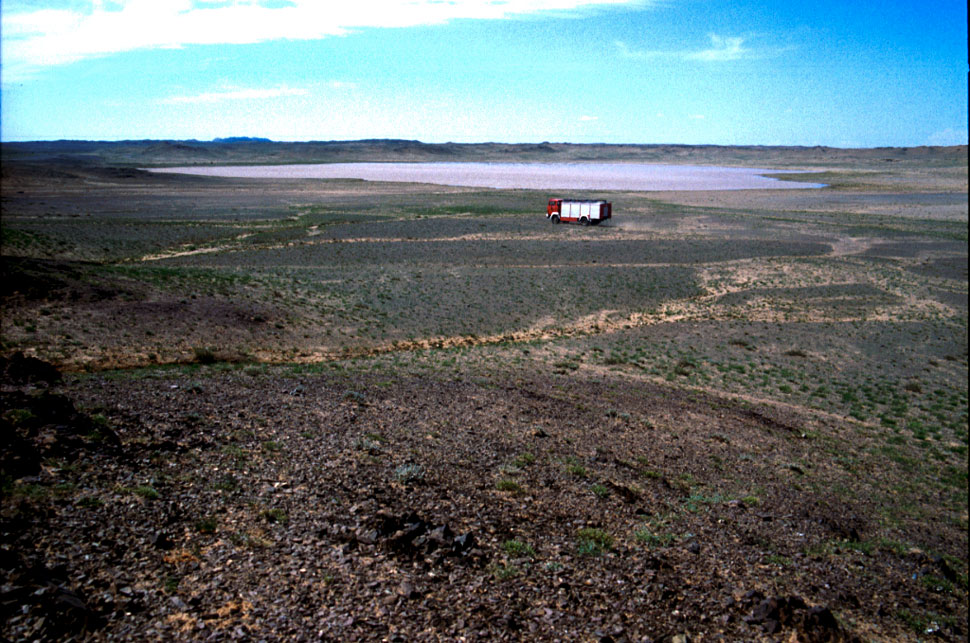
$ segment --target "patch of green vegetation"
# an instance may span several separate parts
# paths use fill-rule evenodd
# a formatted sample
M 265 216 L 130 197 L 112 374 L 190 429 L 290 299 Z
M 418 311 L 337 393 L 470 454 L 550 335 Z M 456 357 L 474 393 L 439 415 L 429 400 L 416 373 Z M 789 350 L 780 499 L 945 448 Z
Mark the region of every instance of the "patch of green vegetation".
M 490 565 L 489 569 L 491 570 L 493 576 L 499 580 L 508 580 L 519 575 L 523 571 L 516 565 L 511 563 L 503 564 L 502 563 Z
M 587 475 L 587 471 L 585 467 L 579 464 L 569 464 L 566 469 L 569 474 L 581 478 L 585 478 Z
M 692 513 L 697 513 L 704 509 L 709 505 L 719 504 L 727 502 L 728 498 L 718 493 L 709 495 L 699 492 L 695 492 L 690 494 L 684 502 L 686 510 Z
M 219 477 L 213 486 L 217 490 L 225 492 L 231 492 L 236 491 L 239 487 L 239 481 L 233 474 L 226 474 Z
M 534 558 L 536 554 L 533 547 L 529 544 L 518 540 L 507 540 L 502 545 L 502 549 L 511 556 L 522 558 L 523 557 Z
M 246 450 L 239 446 L 234 444 L 227 444 L 222 447 L 222 452 L 233 459 L 237 464 L 245 462 L 248 458 L 248 454 Z
M 939 631 L 941 625 L 951 626 L 955 624 L 955 619 L 951 616 L 941 615 L 931 611 L 919 612 L 909 610 L 902 607 L 896 614 L 897 618 L 901 621 L 914 633 L 925 636 L 928 633 L 934 633 Z
M 399 466 L 395 469 L 394 474 L 395 479 L 405 485 L 423 482 L 425 474 L 424 468 L 417 464 L 407 463 Z
M 522 493 L 525 489 L 517 481 L 505 478 L 507 479 L 500 479 L 496 484 L 496 488 L 500 491 L 515 493 L 515 494 Z
M 175 574 L 171 574 L 164 577 L 162 584 L 162 589 L 165 594 L 173 595 L 177 593 L 181 581 L 181 577 Z
M 523 452 L 513 460 L 513 465 L 519 468 L 523 468 L 532 464 L 535 463 L 536 459 L 535 455 L 530 452 Z
M 656 531 L 652 526 L 645 526 L 638 529 L 633 533 L 638 542 L 650 548 L 663 547 L 667 547 L 677 542 L 678 538 L 676 534 L 668 531 Z
M 614 541 L 613 536 L 604 530 L 599 528 L 583 528 L 578 531 L 576 538 L 576 546 L 578 554 L 584 556 L 598 556 L 612 549 Z
M 921 577 L 920 580 L 921 585 L 934 592 L 939 593 L 953 593 L 955 587 L 953 583 L 945 578 L 930 574 L 928 574 Z
M 149 485 L 141 485 L 136 487 L 132 491 L 134 494 L 147 500 L 153 500 L 159 498 L 160 495 L 156 489 Z
M 36 420 L 37 418 L 35 414 L 29 409 L 21 408 L 13 408 L 3 411 L 3 419 L 15 427 L 24 426 Z

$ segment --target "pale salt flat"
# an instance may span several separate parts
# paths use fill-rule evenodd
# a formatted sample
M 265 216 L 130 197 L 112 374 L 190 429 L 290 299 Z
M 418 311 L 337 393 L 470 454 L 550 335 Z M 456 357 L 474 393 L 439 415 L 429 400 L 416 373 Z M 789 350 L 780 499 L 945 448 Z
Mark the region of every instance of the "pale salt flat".
M 761 175 L 767 174 L 793 173 L 782 170 L 705 166 L 620 163 L 403 163 L 353 163 L 278 165 L 183 167 L 159 168 L 150 171 L 158 172 L 241 178 L 302 179 L 355 179 L 508 189 L 672 191 L 695 190 L 785 189 L 824 187 L 824 184 L 782 181 Z

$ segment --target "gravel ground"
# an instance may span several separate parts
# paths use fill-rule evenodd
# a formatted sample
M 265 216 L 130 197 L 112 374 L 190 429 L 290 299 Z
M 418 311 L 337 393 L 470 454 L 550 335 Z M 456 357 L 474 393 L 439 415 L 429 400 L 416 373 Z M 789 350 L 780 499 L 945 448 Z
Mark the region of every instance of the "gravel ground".
M 3 400 L 5 489 L 2 502 L 3 635 L 9 639 L 102 639 L 563 640 L 845 640 L 915 638 L 918 631 L 945 640 L 966 640 L 966 569 L 956 556 L 966 548 L 966 531 L 949 524 L 931 524 L 894 542 L 878 536 L 880 507 L 869 499 L 869 484 L 885 485 L 892 473 L 878 469 L 839 476 L 818 435 L 837 442 L 846 454 L 863 447 L 858 433 L 837 422 L 607 376 L 591 381 L 580 373 L 543 378 L 523 372 L 503 383 L 471 376 L 451 382 L 413 376 L 295 374 L 285 369 L 182 369 L 60 378 L 38 360 L 7 360 Z

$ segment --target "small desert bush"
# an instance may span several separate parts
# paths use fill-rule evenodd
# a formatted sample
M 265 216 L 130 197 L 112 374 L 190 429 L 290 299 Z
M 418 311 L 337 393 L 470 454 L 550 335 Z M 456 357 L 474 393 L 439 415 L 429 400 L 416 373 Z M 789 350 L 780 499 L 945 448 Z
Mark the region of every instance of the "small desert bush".
M 582 528 L 577 534 L 577 551 L 580 555 L 599 556 L 612 548 L 613 544 L 613 537 L 607 532 L 599 528 Z

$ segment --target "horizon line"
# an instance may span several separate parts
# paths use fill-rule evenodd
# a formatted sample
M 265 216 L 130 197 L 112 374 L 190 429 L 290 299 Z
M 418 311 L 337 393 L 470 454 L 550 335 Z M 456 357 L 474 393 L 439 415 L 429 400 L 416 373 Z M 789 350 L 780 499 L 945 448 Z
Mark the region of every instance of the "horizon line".
M 392 142 L 418 144 L 428 146 L 444 146 L 448 145 L 463 146 L 505 145 L 516 146 L 537 146 L 544 145 L 601 147 L 675 147 L 744 148 L 786 148 L 856 150 L 945 148 L 967 148 L 969 143 L 961 143 L 949 145 L 885 145 L 863 146 L 841 146 L 822 144 L 750 143 L 723 144 L 719 143 L 643 143 L 631 142 L 617 143 L 599 142 L 583 143 L 564 141 L 519 142 L 497 141 L 467 142 L 450 141 L 442 142 L 428 142 L 417 139 L 393 138 L 323 139 L 305 139 L 281 140 L 252 136 L 228 136 L 209 139 L 183 138 L 135 138 L 113 139 L 82 139 L 62 138 L 18 140 L 0 140 L 0 145 L 60 143 L 122 144 L 127 143 L 185 143 L 230 145 L 235 144 L 332 144 Z

